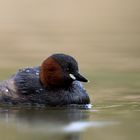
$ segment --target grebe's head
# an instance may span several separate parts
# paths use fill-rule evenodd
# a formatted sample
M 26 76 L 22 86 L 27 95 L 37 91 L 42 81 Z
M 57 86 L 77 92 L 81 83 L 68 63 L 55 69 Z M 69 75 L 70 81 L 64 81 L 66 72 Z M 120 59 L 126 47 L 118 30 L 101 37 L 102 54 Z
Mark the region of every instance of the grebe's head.
M 40 69 L 40 80 L 43 85 L 47 87 L 65 87 L 70 86 L 72 82 L 76 80 L 78 81 L 85 82 L 89 81 L 80 74 L 79 73 L 78 64 L 76 60 L 72 57 L 68 55 L 64 54 L 53 54 L 45 60 L 43 62 Z

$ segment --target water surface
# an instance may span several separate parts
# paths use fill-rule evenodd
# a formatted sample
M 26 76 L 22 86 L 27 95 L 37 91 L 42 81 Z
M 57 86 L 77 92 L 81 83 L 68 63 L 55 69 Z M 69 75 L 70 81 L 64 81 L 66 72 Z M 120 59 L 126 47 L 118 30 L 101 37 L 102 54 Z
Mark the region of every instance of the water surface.
M 91 109 L 87 109 L 65 108 L 32 108 L 10 107 L 0 107 L 0 132 L 1 139 L 14 139 L 12 140 L 25 139 L 29 140 L 36 139 L 44 140 L 47 139 L 54 139 L 82 140 L 87 139 L 85 140 L 95 139 L 99 140 L 104 139 L 104 140 L 111 139 L 129 140 L 134 139 L 136 140 L 139 139 L 139 134 L 140 124 L 139 120 L 140 116 L 140 102 L 113 102 L 109 104 L 99 104 Z

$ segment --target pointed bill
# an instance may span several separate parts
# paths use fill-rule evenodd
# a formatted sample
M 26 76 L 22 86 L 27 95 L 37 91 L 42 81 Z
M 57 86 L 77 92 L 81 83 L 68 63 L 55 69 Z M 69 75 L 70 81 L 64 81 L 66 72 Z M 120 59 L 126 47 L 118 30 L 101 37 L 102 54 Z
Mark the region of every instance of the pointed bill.
M 77 80 L 83 82 L 88 82 L 88 80 L 83 76 L 79 73 L 75 73 L 74 75 L 76 79 Z

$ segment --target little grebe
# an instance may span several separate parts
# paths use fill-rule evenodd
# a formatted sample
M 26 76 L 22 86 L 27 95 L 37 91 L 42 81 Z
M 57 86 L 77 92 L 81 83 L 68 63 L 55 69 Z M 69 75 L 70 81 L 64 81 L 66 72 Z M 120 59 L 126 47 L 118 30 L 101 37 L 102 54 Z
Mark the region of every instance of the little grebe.
M 88 82 L 88 80 L 81 75 L 79 73 L 78 65 L 76 60 L 72 57 L 68 55 L 64 54 L 53 54 L 45 60 L 43 62 L 41 66 L 32 68 L 27 68 L 19 70 L 18 72 L 9 79 L 1 82 L 0 85 L 0 103 L 8 103 L 16 105 L 17 104 L 32 104 L 30 105 L 41 104 L 51 106 L 59 106 L 75 104 L 81 105 L 85 105 L 90 103 L 90 100 L 88 95 L 82 85 L 81 82 Z

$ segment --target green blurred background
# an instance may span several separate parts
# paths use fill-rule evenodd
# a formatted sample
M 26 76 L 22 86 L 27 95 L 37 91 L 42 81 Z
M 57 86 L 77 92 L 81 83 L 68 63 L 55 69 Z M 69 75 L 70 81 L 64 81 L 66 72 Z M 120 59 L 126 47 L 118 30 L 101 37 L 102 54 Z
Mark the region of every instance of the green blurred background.
M 120 99 L 120 94 L 123 93 L 121 97 L 129 99 L 140 99 L 139 91 L 140 85 L 140 41 L 140 1 L 136 0 L 82 0 L 28 0 L 6 0 L 0 2 L 0 67 L 1 79 L 5 79 L 19 69 L 19 68 L 31 66 L 40 65 L 45 58 L 54 53 L 66 53 L 72 55 L 78 60 L 81 72 L 92 82 L 85 85 L 91 97 L 93 102 L 114 97 Z
M 62 110 L 42 110 L 22 109 L 0 108 L 0 138 L 6 140 L 17 140 L 21 139 L 34 140 L 38 139 L 43 140 L 49 139 L 82 140 L 101 139 L 106 140 L 112 139 L 115 140 L 133 140 L 131 139 L 139 140 L 140 136 L 139 132 L 140 128 L 139 117 L 140 119 L 140 34 L 140 0 L 4 0 L 0 0 L 0 80 L 6 79 L 16 72 L 18 69 L 33 66 L 40 65 L 45 58 L 54 53 L 65 53 L 74 56 L 79 63 L 80 70 L 91 82 L 84 84 L 90 96 L 93 108 L 87 111 L 85 110 L 72 110 L 68 111 Z M 78 125 L 77 128 L 81 129 L 78 134 L 74 132 L 66 134 L 64 128 L 78 121 L 79 122 L 83 122 L 83 125 Z M 54 131 L 52 133 L 53 138 L 48 137 L 50 136 L 49 130 L 53 127 Z M 61 134 L 55 133 L 55 129 L 62 130 Z M 83 126 L 87 127 L 82 130 Z M 90 125 L 92 128 L 88 129 Z

